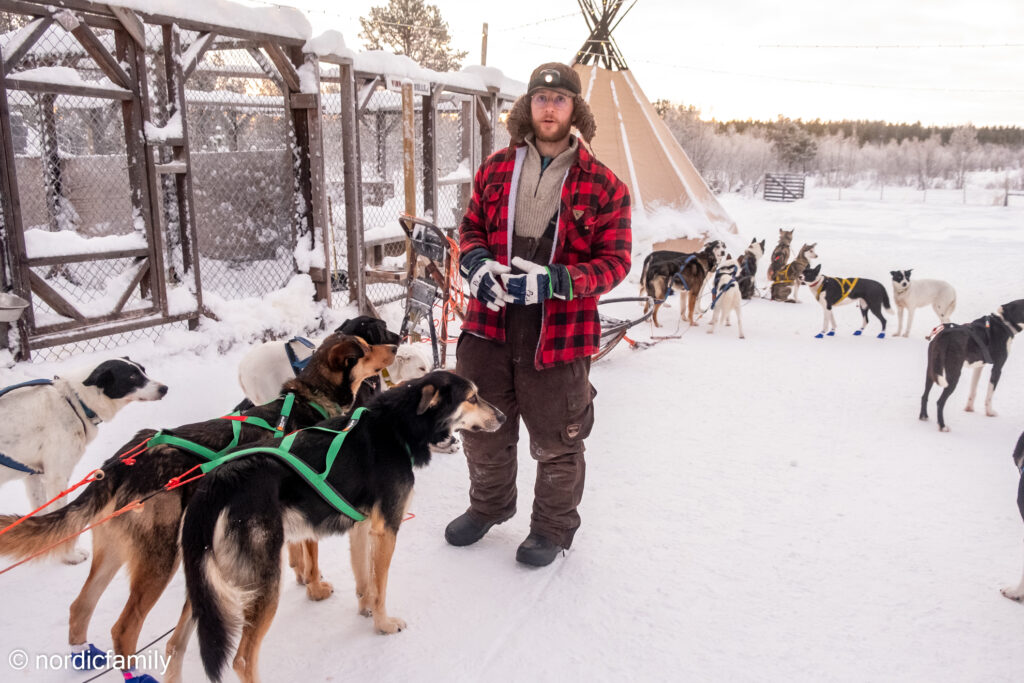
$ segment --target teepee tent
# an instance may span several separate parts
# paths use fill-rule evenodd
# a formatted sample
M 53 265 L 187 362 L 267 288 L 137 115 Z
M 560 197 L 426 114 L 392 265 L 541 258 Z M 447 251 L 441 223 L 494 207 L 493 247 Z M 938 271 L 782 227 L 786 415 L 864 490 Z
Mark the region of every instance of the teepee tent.
M 595 155 L 629 186 L 634 211 L 650 211 L 662 205 L 682 210 L 687 218 L 686 232 L 691 236 L 725 232 L 737 233 L 736 225 L 719 203 L 642 90 L 628 67 L 611 34 L 613 30 L 635 4 L 631 5 L 618 21 L 614 21 L 623 4 L 621 0 L 578 0 L 592 33 L 578 53 L 573 67 L 581 77 L 583 95 L 594 114 L 598 130 L 592 144 Z

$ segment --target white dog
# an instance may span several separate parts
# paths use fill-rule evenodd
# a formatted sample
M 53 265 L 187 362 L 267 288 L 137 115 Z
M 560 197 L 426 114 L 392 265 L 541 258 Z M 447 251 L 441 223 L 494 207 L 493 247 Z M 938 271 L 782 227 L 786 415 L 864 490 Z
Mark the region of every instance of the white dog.
M 162 399 L 168 387 L 149 378 L 141 365 L 125 358 L 105 361 L 92 368 L 86 368 L 52 380 L 39 380 L 10 388 L 0 398 L 0 484 L 16 478 L 25 478 L 30 503 L 35 509 L 60 494 L 68 485 L 71 474 L 91 441 L 96 437 L 99 423 L 111 420 L 125 405 L 138 400 L 149 401 Z M 62 558 L 69 564 L 81 562 L 89 555 L 69 541 Z M 54 502 L 55 507 L 64 506 L 65 500 Z
M 731 258 L 724 261 L 715 271 L 712 290 L 712 304 L 713 314 L 708 334 L 714 333 L 716 325 L 723 320 L 726 327 L 730 324 L 729 319 L 731 313 L 735 313 L 739 339 L 745 339 L 742 328 L 741 313 L 742 303 L 739 282 L 739 263 Z
M 900 271 L 892 270 L 894 300 L 898 311 L 898 328 L 896 336 L 908 337 L 916 309 L 930 304 L 943 324 L 948 323 L 956 305 L 956 294 L 954 288 L 946 281 L 931 279 L 911 280 L 912 269 Z M 903 329 L 903 317 L 905 308 L 909 314 L 905 331 Z

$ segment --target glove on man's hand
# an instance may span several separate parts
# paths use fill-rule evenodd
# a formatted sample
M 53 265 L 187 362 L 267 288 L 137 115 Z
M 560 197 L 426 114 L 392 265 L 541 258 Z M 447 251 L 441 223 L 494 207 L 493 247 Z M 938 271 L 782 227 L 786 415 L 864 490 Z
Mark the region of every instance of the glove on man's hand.
M 514 267 L 525 272 L 525 274 L 506 274 L 501 276 L 505 291 L 504 298 L 506 302 L 524 305 L 532 305 L 553 297 L 569 301 L 573 298 L 571 278 L 565 265 L 557 264 L 544 266 L 516 256 L 511 263 Z
M 491 253 L 485 247 L 479 247 L 464 254 L 460 260 L 460 272 L 468 284 L 470 293 L 475 298 L 486 303 L 489 308 L 496 311 L 505 305 L 504 292 L 500 283 L 500 278 L 510 272 L 510 268 L 495 261 Z

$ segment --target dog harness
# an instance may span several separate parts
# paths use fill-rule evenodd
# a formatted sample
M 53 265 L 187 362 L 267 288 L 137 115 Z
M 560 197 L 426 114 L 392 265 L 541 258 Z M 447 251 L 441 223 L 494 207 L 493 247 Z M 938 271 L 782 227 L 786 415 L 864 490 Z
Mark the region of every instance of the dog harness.
M 225 463 L 238 457 L 259 453 L 273 455 L 289 466 L 299 475 L 330 505 L 340 513 L 358 522 L 363 521 L 366 517 L 352 506 L 327 480 L 337 456 L 347 435 L 358 423 L 366 408 L 362 407 L 354 411 L 347 425 L 341 430 L 335 430 L 317 425 L 294 432 L 284 437 L 279 447 L 257 446 L 243 449 L 223 455 L 201 465 L 199 469 L 205 474 Z M 290 452 L 293 442 L 299 432 L 313 430 L 335 434 L 327 451 L 325 468 L 322 473 L 318 473 L 307 464 Z
M 298 376 L 303 369 L 308 365 L 312 357 L 312 355 L 302 360 L 298 359 L 291 345 L 292 342 L 298 342 L 309 349 L 315 349 L 315 345 L 310 340 L 297 336 L 285 343 L 285 349 L 291 367 L 295 376 Z
M 667 298 L 673 294 L 673 283 L 678 281 L 686 292 L 690 290 L 685 280 L 682 276 L 683 271 L 687 265 L 693 261 L 696 258 L 697 254 L 690 254 L 688 257 L 673 275 L 668 280 L 668 288 L 666 294 L 666 299 L 656 302 L 661 303 L 668 299 Z
M 791 278 L 789 278 L 789 274 L 792 264 L 791 262 L 775 272 L 772 281 L 775 284 L 791 284 L 795 281 Z M 788 278 L 790 279 L 783 279 Z
M 265 429 L 273 433 L 276 438 L 283 438 L 284 428 L 289 418 L 295 399 L 294 392 L 283 396 L 284 401 L 276 425 L 272 425 L 259 417 L 243 415 L 237 411 L 219 418 L 231 421 L 233 434 L 231 442 L 221 450 L 217 451 L 186 439 L 159 431 L 148 441 L 147 448 L 159 445 L 168 445 L 180 448 L 211 461 L 217 458 L 226 452 L 238 446 L 241 435 L 241 424 L 246 424 Z M 308 404 L 317 411 L 325 420 L 329 418 L 327 411 L 313 401 Z
M 819 299 L 826 280 L 832 280 L 838 283 L 840 287 L 841 296 L 833 305 L 837 305 L 843 301 L 849 296 L 853 289 L 859 281 L 859 278 L 837 278 L 822 276 L 822 281 L 815 291 L 815 298 Z
M 719 298 L 732 287 L 735 286 L 738 280 L 737 271 L 737 266 L 727 266 L 717 270 L 712 289 L 712 301 L 710 307 L 713 310 Z M 719 290 L 719 283 L 724 275 L 731 275 L 731 279 Z
M 42 472 L 26 465 L 6 454 L 0 453 L 0 465 L 17 471 L 29 474 L 41 474 Z M 0 389 L 0 398 L 8 393 L 21 388 L 44 385 L 53 385 L 55 381 L 48 379 L 34 379 Z M 91 421 L 93 425 L 97 425 L 102 421 L 81 399 L 73 389 L 72 390 L 87 419 Z M 77 418 L 78 414 L 69 398 L 65 398 Z

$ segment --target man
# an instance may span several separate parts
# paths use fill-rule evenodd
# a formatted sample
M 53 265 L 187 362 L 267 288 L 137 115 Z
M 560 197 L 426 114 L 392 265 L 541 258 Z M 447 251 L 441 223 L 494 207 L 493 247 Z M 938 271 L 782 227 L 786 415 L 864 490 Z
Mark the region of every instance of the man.
M 568 549 L 581 522 L 577 510 L 582 497 L 585 468 L 583 442 L 594 424 L 593 389 L 589 382 L 590 357 L 598 350 L 600 330 L 596 299 L 624 280 L 632 263 L 629 190 L 570 133 L 573 124 L 588 143 L 596 130 L 592 114 L 582 96 L 579 75 L 565 64 L 551 63 L 539 66 L 530 77 L 527 94 L 517 100 L 506 122 L 513 144 L 487 158 L 475 175 L 473 195 L 460 228 L 461 271 L 472 293 L 458 346 L 456 371 L 476 383 L 481 396 L 498 407 L 509 419 L 496 433 L 465 433 L 464 444 L 471 479 L 469 509 L 447 526 L 446 541 L 459 547 L 475 543 L 494 525 L 510 519 L 516 511 L 517 446 L 521 416 L 529 433 L 531 456 L 538 462 L 530 534 L 517 550 L 517 561 L 532 566 L 548 566 L 562 549 Z

